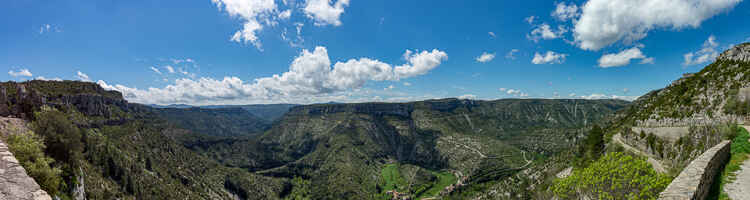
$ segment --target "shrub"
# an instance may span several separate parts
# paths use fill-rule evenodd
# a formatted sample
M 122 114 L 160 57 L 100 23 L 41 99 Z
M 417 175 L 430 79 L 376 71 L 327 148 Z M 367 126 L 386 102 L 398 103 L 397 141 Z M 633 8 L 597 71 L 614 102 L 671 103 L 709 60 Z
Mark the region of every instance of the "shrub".
M 44 154 L 45 145 L 42 138 L 32 132 L 26 132 L 28 133 L 16 134 L 12 134 L 8 136 L 7 140 L 9 148 L 27 172 L 41 187 L 44 190 L 50 194 L 57 194 L 62 183 L 61 171 L 59 168 L 50 166 L 55 160 Z
M 577 170 L 570 176 L 566 178 L 556 180 L 552 188 L 553 192 L 559 197 L 566 199 L 586 198 L 591 199 L 656 199 L 661 191 L 666 188 L 672 179 L 666 175 L 655 172 L 650 165 L 645 159 L 635 157 L 619 152 L 613 152 L 605 155 L 584 169 Z
M 80 129 L 69 120 L 65 113 L 49 108 L 43 108 L 42 111 L 35 113 L 35 120 L 32 124 L 33 131 L 43 137 L 47 147 L 44 151 L 56 160 L 71 165 L 70 167 L 75 168 L 75 164 L 79 160 L 81 152 L 83 151 L 83 143 L 81 142 L 82 134 Z

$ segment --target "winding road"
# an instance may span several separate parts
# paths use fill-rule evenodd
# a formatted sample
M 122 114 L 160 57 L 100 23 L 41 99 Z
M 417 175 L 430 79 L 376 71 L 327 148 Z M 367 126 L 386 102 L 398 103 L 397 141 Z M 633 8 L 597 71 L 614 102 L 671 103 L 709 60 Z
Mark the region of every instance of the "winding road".
M 654 170 L 660 173 L 667 173 L 666 169 L 661 162 L 654 158 L 654 156 L 648 153 L 642 151 L 625 143 L 622 139 L 619 133 L 617 134 L 616 134 L 612 137 L 613 141 L 614 141 L 622 146 L 626 149 L 632 152 L 639 154 L 648 158 L 647 161 L 653 166 Z

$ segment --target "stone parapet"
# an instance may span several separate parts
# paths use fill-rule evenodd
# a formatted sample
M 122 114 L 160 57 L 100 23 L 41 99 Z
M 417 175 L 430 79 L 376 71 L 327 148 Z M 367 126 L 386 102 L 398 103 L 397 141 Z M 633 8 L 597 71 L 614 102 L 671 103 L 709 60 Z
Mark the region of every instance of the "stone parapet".
M 725 140 L 705 152 L 688 165 L 659 196 L 659 200 L 705 200 L 709 192 L 710 188 L 721 169 L 729 157 L 730 153 L 731 143 L 729 140 Z

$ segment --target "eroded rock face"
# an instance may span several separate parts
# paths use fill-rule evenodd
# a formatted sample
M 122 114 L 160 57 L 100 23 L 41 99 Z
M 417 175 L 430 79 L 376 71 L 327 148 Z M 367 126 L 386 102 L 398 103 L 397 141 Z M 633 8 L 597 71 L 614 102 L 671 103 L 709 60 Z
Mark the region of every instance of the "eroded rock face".
M 44 191 L 40 187 L 32 178 L 27 175 L 24 169 L 9 150 L 6 144 L 0 141 L 0 199 L 7 200 L 51 200 L 52 198 Z
M 750 43 L 745 43 L 736 46 L 722 53 L 717 59 L 722 60 L 730 60 L 735 61 L 750 62 Z

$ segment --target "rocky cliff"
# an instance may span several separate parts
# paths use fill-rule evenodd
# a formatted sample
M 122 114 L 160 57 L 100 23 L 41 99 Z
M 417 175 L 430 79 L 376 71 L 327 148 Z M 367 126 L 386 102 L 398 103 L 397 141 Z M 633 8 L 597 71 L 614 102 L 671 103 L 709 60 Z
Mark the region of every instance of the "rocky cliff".
M 52 198 L 44 191 L 40 187 L 33 178 L 29 176 L 19 162 L 14 156 L 2 139 L 0 139 L 0 199 L 15 200 L 51 200 Z M 0 117 L 0 135 L 11 134 L 16 134 L 20 131 L 25 131 L 25 122 L 20 119 L 8 118 Z

